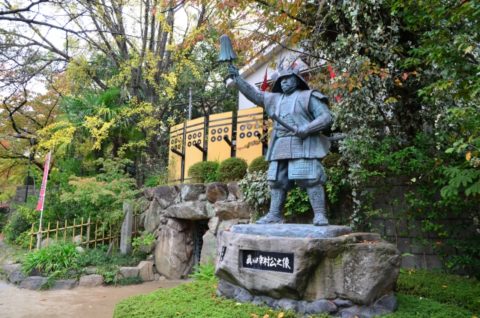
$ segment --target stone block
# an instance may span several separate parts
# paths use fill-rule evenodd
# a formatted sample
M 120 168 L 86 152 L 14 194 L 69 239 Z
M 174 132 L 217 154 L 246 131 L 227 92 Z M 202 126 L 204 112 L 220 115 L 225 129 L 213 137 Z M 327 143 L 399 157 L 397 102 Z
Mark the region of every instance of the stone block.
M 26 278 L 21 269 L 21 264 L 7 264 L 2 266 L 3 271 L 6 275 L 9 282 L 14 284 L 18 284 L 20 283 Z
M 80 277 L 79 282 L 79 286 L 82 287 L 95 287 L 100 286 L 103 284 L 104 280 L 102 275 L 96 274 L 92 274 L 88 275 L 85 275 Z
M 123 205 L 124 219 L 121 227 L 120 248 L 120 254 L 129 254 L 132 250 L 132 240 L 133 218 L 133 207 L 132 203 L 128 202 L 124 202 Z
M 401 263 L 401 267 L 404 268 L 414 269 L 419 268 L 425 268 L 424 263 L 424 262 L 421 255 L 403 255 L 402 258 Z
M 337 311 L 337 307 L 334 302 L 323 299 L 319 299 L 321 300 L 314 301 L 306 304 L 304 313 L 308 314 L 329 313 L 333 313 Z
M 184 201 L 193 201 L 198 200 L 198 199 L 200 195 L 201 194 L 205 193 L 205 186 L 202 182 L 197 184 L 183 184 L 181 187 L 181 200 Z
M 410 239 L 408 238 L 404 238 L 400 237 L 397 239 L 397 243 L 396 245 L 400 252 L 403 253 L 410 253 L 411 251 L 411 246 L 412 244 Z
M 201 252 L 200 263 L 201 264 L 205 265 L 206 264 L 216 264 L 217 254 L 217 240 L 215 235 L 209 230 L 203 236 L 203 243 Z
M 19 284 L 19 288 L 34 290 L 38 290 L 42 288 L 47 282 L 49 278 L 38 276 L 31 276 L 26 278 Z
M 155 265 L 157 272 L 170 279 L 178 279 L 187 277 L 193 266 L 194 257 L 193 256 L 193 232 L 190 222 L 178 219 L 168 219 L 167 224 L 160 227 L 157 233 L 158 233 L 157 241 L 154 254 L 155 256 Z
M 208 225 L 209 231 L 210 231 L 215 235 L 217 234 L 217 230 L 219 223 L 219 218 L 217 217 L 213 217 L 209 219 Z M 208 208 L 207 209 L 208 211 Z
M 241 200 L 240 201 L 244 199 L 243 193 L 242 193 L 238 184 L 236 181 L 232 181 L 227 184 L 229 195 L 231 194 L 233 196 L 232 199 L 239 200 Z
M 164 212 L 157 200 L 152 200 L 149 207 L 145 213 L 144 214 L 144 226 L 145 230 L 149 233 L 153 233 L 158 227 L 161 223 L 161 222 Z
M 120 267 L 117 275 L 119 275 L 116 277 L 120 279 L 125 278 L 134 278 L 139 276 L 139 268 L 137 267 Z
M 207 200 L 211 203 L 214 203 L 218 201 L 223 201 L 227 199 L 229 191 L 227 185 L 224 183 L 218 182 L 215 182 L 208 184 L 206 188 L 206 196 Z
M 203 220 L 208 219 L 213 216 L 208 215 L 206 208 L 206 202 L 198 201 L 189 201 L 187 202 L 182 202 L 171 206 L 165 210 L 165 216 L 169 217 L 174 218 L 189 220 Z
M 240 219 L 249 219 L 251 215 L 251 211 L 250 208 L 246 202 L 234 201 L 217 201 L 214 205 L 215 215 L 221 219 L 219 220 Z
M 399 272 L 400 258 L 399 252 L 393 245 L 380 240 L 378 235 L 369 233 L 352 233 L 333 237 L 313 238 L 306 235 L 302 237 L 288 236 L 278 236 L 266 229 L 262 232 L 268 235 L 238 233 L 236 228 L 247 227 L 252 225 L 236 225 L 229 231 L 223 231 L 218 234 L 218 255 L 223 255 L 217 263 L 216 274 L 219 278 L 246 289 L 257 295 L 263 295 L 277 299 L 286 298 L 298 300 L 314 301 L 320 299 L 333 299 L 339 297 L 352 301 L 358 304 L 371 304 L 380 297 L 391 292 L 396 281 Z M 251 251 L 257 251 L 271 253 L 280 253 L 281 257 L 292 254 L 293 260 L 279 266 L 292 272 L 273 270 L 278 266 L 270 264 L 262 270 L 244 266 L 248 261 Z M 267 256 L 262 256 L 260 252 L 257 258 L 263 257 L 263 265 Z M 291 224 L 275 225 L 276 226 L 291 227 Z M 269 228 L 273 225 L 262 225 Z M 318 231 L 329 232 L 327 229 Z M 249 260 L 255 259 L 255 255 Z
M 159 206 L 161 209 L 165 209 L 169 207 L 171 205 L 179 200 L 178 198 L 180 194 L 178 188 L 174 186 L 159 186 L 161 187 L 157 187 L 153 188 L 152 198 L 158 202 Z
M 137 266 L 137 267 L 139 271 L 139 276 L 144 282 L 149 281 L 153 281 L 155 278 L 153 270 L 154 261 L 141 261 Z
M 72 289 L 76 287 L 78 283 L 77 280 L 73 279 L 67 279 L 65 280 L 56 280 L 52 287 L 49 289 L 54 290 L 67 290 Z

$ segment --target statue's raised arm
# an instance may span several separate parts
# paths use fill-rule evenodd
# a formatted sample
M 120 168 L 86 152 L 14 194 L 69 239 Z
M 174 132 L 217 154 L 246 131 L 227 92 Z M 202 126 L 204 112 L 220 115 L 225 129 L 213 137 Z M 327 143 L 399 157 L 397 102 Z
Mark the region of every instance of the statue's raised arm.
M 268 149 L 265 157 L 269 164 L 267 175 L 270 187 L 271 199 L 269 213 L 256 222 L 260 224 L 280 223 L 284 221 L 282 213 L 287 193 L 295 183 L 299 186 L 306 189 L 314 212 L 313 224 L 319 226 L 327 226 L 324 184 L 327 177 L 320 160 L 329 152 L 330 141 L 322 134 L 332 125 L 333 117 L 328 107 L 328 98 L 316 90 L 312 90 L 300 74 L 300 70 L 291 65 L 285 67 L 279 65 L 273 85 L 270 92 L 263 92 L 247 82 L 239 75 L 239 70 L 231 63 L 236 57 L 233 51 L 230 40 L 227 36 L 221 36 L 221 49 L 219 61 L 229 62 L 228 72 L 240 91 L 251 101 L 255 104 L 264 107 L 267 114 L 274 122 L 269 141 Z
M 229 73 L 236 84 L 241 93 L 248 99 L 255 104 L 262 107 L 264 106 L 264 92 L 260 91 L 255 87 L 250 84 L 243 79 L 239 74 L 238 68 L 231 63 L 228 67 Z

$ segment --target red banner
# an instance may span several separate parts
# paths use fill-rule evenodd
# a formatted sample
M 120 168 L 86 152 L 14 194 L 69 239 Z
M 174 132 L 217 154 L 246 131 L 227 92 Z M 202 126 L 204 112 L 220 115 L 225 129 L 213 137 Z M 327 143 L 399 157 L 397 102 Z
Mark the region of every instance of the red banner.
M 46 156 L 44 167 L 44 171 L 42 181 L 39 197 L 38 203 L 37 204 L 36 211 L 43 211 L 44 207 L 44 203 L 46 190 L 47 183 L 49 171 L 51 158 L 51 152 L 49 152 Z

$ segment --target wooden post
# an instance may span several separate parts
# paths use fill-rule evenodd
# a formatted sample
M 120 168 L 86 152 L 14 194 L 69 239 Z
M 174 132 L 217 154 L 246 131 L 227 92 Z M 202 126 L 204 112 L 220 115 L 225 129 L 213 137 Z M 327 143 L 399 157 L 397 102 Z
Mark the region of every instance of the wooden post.
M 67 230 L 67 220 L 65 220 L 64 227 L 64 242 L 66 242 Z
M 32 223 L 31 232 L 30 244 L 29 249 L 31 252 L 33 244 L 34 226 L 34 223 Z
M 97 235 L 98 221 L 96 221 L 95 226 L 95 237 L 94 246 L 96 249 L 97 241 Z
M 47 239 L 47 244 L 46 246 L 50 245 L 49 244 L 49 240 L 50 228 L 51 224 L 52 223 L 48 222 L 47 232 L 47 236 L 46 241 Z
M 73 227 L 72 238 L 72 242 L 75 236 L 76 223 L 76 219 L 74 218 Z
M 87 237 L 86 241 L 87 243 L 86 247 L 88 248 L 90 243 L 90 218 L 89 216 L 87 223 L 87 231 L 86 235 Z
M 84 220 L 82 216 L 81 221 L 80 232 L 81 240 L 80 245 L 82 244 L 83 240 L 83 228 L 84 224 L 83 222 Z
M 59 225 L 59 221 L 57 221 L 56 224 L 56 230 L 55 239 L 58 243 L 58 235 Z

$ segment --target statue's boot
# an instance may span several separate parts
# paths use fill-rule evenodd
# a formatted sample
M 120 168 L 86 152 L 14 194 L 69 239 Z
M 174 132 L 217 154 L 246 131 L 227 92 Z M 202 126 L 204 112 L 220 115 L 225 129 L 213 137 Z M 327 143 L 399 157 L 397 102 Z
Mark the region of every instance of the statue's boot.
M 286 196 L 286 191 L 282 189 L 271 189 L 271 198 L 270 209 L 268 214 L 256 221 L 256 224 L 264 224 L 283 223 L 284 220 L 282 216 L 282 211 Z
M 323 186 L 320 185 L 313 187 L 306 188 L 309 198 L 314 214 L 313 224 L 317 226 L 324 226 L 329 224 L 328 220 L 325 215 L 326 210 L 325 203 L 325 194 Z

